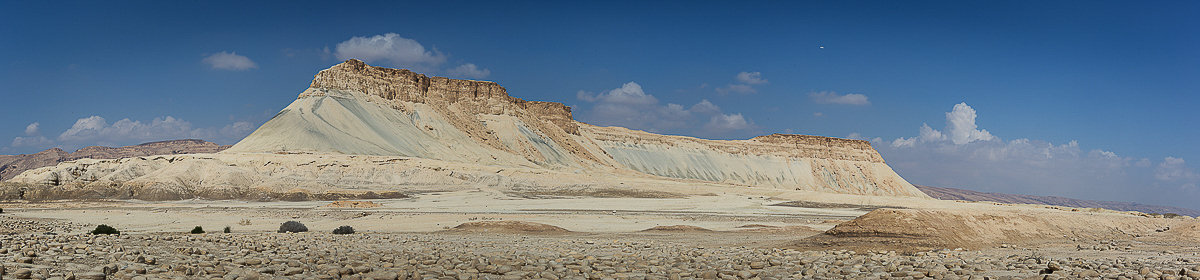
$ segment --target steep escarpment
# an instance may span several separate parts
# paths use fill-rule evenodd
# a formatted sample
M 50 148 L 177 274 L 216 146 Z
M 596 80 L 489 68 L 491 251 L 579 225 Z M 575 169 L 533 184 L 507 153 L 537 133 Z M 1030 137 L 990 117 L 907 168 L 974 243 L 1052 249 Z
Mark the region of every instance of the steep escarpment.
M 36 170 L 15 180 L 33 184 L 77 185 L 128 184 L 195 194 L 213 193 L 215 188 L 266 186 L 276 188 L 302 181 L 322 182 L 305 188 L 326 189 L 341 185 L 376 189 L 401 188 L 420 178 L 396 176 L 356 162 L 354 174 L 339 173 L 319 155 L 354 155 L 388 157 L 398 161 L 421 157 L 434 165 L 464 164 L 488 168 L 540 170 L 562 179 L 567 174 L 591 174 L 604 178 L 604 183 L 647 182 L 652 185 L 708 184 L 865 195 L 928 197 L 895 173 L 866 141 L 778 133 L 745 140 L 709 140 L 690 137 L 661 135 L 615 127 L 600 127 L 574 121 L 569 107 L 560 103 L 529 101 L 509 96 L 506 89 L 493 82 L 430 77 L 406 70 L 370 66 L 358 60 L 350 60 L 319 72 L 297 99 L 247 137 L 212 160 L 142 164 L 130 162 L 76 163 L 72 166 Z M 466 180 L 466 182 L 504 188 L 563 186 L 562 182 L 539 180 L 512 182 Z M 245 164 L 264 157 L 300 158 L 291 164 L 269 168 Z M 291 170 L 303 164 L 310 173 L 298 174 Z M 451 178 L 466 175 L 464 171 L 438 175 Z M 586 180 L 574 185 L 592 186 Z
M 667 177 L 744 185 L 839 193 L 878 195 L 924 196 L 887 166 L 880 155 L 865 141 L 801 135 L 779 134 L 758 137 L 747 140 L 710 140 L 676 136 L 666 136 L 620 128 L 584 126 L 584 134 L 595 141 L 605 152 L 622 166 L 644 173 Z
M 310 88 L 338 89 L 362 92 L 389 100 L 440 105 L 450 104 L 468 114 L 480 114 L 526 116 L 549 122 L 573 134 L 577 134 L 577 126 L 572 117 L 570 108 L 561 103 L 551 102 L 529 101 L 509 96 L 506 90 L 495 82 L 451 79 L 443 77 L 429 77 L 404 69 L 394 69 L 367 65 L 361 61 L 353 59 L 319 72 L 311 83 Z
M 560 103 L 529 101 L 509 96 L 504 88 L 492 82 L 429 77 L 406 70 L 370 66 L 358 60 L 349 60 L 318 73 L 307 90 L 294 102 L 262 127 L 232 148 L 230 152 L 271 152 L 304 151 L 378 155 L 396 155 L 458 160 L 487 164 L 504 164 L 578 167 L 600 161 L 571 137 L 579 134 L 578 125 L 572 118 L 570 108 Z

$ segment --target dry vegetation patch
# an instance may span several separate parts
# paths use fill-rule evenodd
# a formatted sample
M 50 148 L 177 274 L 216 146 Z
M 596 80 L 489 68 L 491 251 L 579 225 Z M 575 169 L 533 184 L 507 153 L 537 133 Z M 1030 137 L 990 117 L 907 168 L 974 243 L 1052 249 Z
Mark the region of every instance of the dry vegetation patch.
M 569 231 L 560 227 L 540 223 L 519 221 L 478 221 L 474 222 L 463 223 L 451 229 L 455 231 L 480 232 L 515 233 L 568 233 Z
M 689 225 L 670 225 L 668 226 L 656 226 L 642 231 L 645 232 L 713 232 L 713 230 L 708 229 L 701 227 Z
M 324 206 L 324 207 L 337 208 L 373 208 L 380 207 L 383 205 L 369 201 L 334 201 Z
M 789 201 L 768 205 L 771 206 L 795 207 L 808 208 L 835 209 L 839 208 L 854 209 L 865 211 L 869 211 L 882 208 L 888 208 L 903 209 L 906 207 L 887 206 L 869 205 L 834 203 L 817 202 L 807 201 Z
M 686 198 L 687 195 L 676 193 L 648 190 L 642 190 L 627 188 L 566 188 L 556 189 L 544 188 L 515 188 L 514 190 L 506 193 L 511 195 L 525 198 L 538 199 L 552 198 L 573 197 L 617 198 Z

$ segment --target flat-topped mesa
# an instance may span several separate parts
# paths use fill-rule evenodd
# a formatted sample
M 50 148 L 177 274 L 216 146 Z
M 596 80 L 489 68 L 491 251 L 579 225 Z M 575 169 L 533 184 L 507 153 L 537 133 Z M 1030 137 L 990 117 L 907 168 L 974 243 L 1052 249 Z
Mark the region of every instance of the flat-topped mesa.
M 872 147 L 869 141 L 852 139 L 848 139 L 820 136 L 792 134 L 776 134 L 755 137 L 749 140 L 767 143 L 779 144 L 786 146 L 794 146 L 800 153 L 808 153 L 808 157 L 832 159 L 851 160 L 857 160 L 873 162 L 884 163 L 882 156 Z
M 455 104 L 471 113 L 497 115 L 509 115 L 521 117 L 526 114 L 537 119 L 551 122 L 569 133 L 578 135 L 578 124 L 573 121 L 570 107 L 556 102 L 529 101 L 509 96 L 504 88 L 495 82 L 453 79 L 442 77 L 430 77 L 404 69 L 394 69 L 368 65 L 358 59 L 351 59 L 342 63 L 321 71 L 316 76 L 309 87 L 316 88 L 351 90 L 381 97 L 385 99 L 434 105 L 443 104 Z

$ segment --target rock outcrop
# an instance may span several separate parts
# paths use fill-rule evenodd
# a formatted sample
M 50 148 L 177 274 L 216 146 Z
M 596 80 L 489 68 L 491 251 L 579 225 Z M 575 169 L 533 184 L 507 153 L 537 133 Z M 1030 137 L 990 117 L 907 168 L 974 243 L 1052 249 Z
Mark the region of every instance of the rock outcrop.
M 141 156 L 179 154 L 212 153 L 219 152 L 229 147 L 201 140 L 185 139 L 153 142 L 130 146 L 116 147 L 91 146 L 82 148 L 72 153 L 68 153 L 59 148 L 52 148 L 34 154 L 12 155 L 0 155 L 0 181 L 10 179 L 27 170 L 54 165 L 63 162 L 86 158 L 101 159 L 112 159 Z
M 560 178 L 577 177 L 569 174 L 589 173 L 604 177 L 603 183 L 659 181 L 658 185 L 705 184 L 868 195 L 927 197 L 894 172 L 868 142 L 817 136 L 775 134 L 744 140 L 709 140 L 690 137 L 661 135 L 615 127 L 600 127 L 574 121 L 569 107 L 560 103 L 529 101 L 509 96 L 506 89 L 493 82 L 429 77 L 406 70 L 370 66 L 358 60 L 350 60 L 319 72 L 308 88 L 295 101 L 246 138 L 215 158 L 226 162 L 192 166 L 205 172 L 180 172 L 181 164 L 143 164 L 131 170 L 134 163 L 107 162 L 43 169 L 15 179 L 23 183 L 44 184 L 53 179 L 58 184 L 123 184 L 135 182 L 141 185 L 195 191 L 216 184 L 262 186 L 279 186 L 303 178 L 326 186 L 383 188 L 406 185 L 406 180 L 421 181 L 416 178 L 357 173 L 383 170 L 367 166 L 349 166 L 356 174 L 340 174 L 319 167 L 305 174 L 242 164 L 261 161 L 264 154 L 283 154 L 301 158 L 317 155 L 364 155 L 406 160 L 410 158 L 430 159 L 430 164 L 517 168 L 557 173 Z M 509 187 L 565 186 L 570 184 L 504 176 L 496 180 L 471 177 L 467 182 L 489 182 L 488 186 Z M 463 168 L 449 177 L 463 176 L 481 168 Z M 186 180 L 170 177 L 159 168 L 190 177 Z M 109 173 L 92 171 L 100 169 L 125 171 L 116 178 Z M 74 174 L 92 174 L 96 182 Z M 238 180 L 228 179 L 230 172 L 239 173 Z M 260 160 L 240 160 L 236 158 L 257 156 Z M 313 161 L 313 166 L 324 166 L 328 163 Z

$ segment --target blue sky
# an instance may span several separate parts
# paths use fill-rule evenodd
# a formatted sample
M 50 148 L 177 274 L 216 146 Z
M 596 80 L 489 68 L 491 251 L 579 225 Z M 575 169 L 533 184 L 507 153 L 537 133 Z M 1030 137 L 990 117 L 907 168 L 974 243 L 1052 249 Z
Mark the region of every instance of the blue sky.
M 493 2 L 332 3 L 285 1 L 269 3 L 199 2 L 51 3 L 24 1 L 0 3 L 0 96 L 0 153 L 28 153 L 54 146 L 73 149 L 88 145 L 123 145 L 173 138 L 201 138 L 231 145 L 293 100 L 317 72 L 348 57 L 360 57 L 375 65 L 416 69 L 429 74 L 497 81 L 518 98 L 562 102 L 575 107 L 576 117 L 584 122 L 711 138 L 743 139 L 762 134 L 783 132 L 869 139 L 902 176 L 917 184 L 1198 207 L 1200 176 L 1197 172 L 1200 106 L 1200 3 L 1183 1 L 1143 3 L 1110 1 L 910 2 L 889 1 L 769 2 Z

